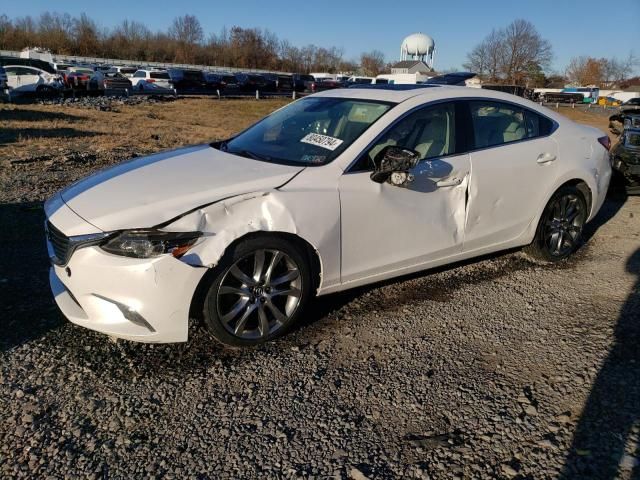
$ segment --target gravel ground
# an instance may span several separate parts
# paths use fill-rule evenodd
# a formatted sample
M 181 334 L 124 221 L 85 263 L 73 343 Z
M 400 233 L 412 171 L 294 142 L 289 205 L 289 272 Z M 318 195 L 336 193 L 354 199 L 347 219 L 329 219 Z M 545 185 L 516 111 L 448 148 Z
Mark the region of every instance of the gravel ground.
M 15 182 L 0 206 L 0 313 L 0 477 L 49 478 L 422 478 L 572 478 L 581 479 L 636 478 L 640 473 L 637 443 L 640 439 L 640 349 L 640 197 L 608 201 L 588 231 L 588 242 L 573 259 L 556 266 L 535 263 L 517 251 L 316 300 L 299 328 L 286 338 L 252 350 L 227 350 L 212 342 L 194 321 L 189 342 L 181 345 L 148 345 L 118 342 L 66 322 L 49 295 L 41 200 L 56 188 L 92 168 L 116 161 L 110 157 L 60 161 L 60 168 L 43 187 L 35 164 L 17 164 L 33 182 Z

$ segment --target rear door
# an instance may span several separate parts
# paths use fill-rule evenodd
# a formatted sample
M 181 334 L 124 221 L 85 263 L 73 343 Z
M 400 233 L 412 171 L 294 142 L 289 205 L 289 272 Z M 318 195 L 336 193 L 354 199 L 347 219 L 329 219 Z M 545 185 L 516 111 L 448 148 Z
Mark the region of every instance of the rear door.
M 470 154 L 471 168 L 468 211 L 465 232 L 464 251 L 471 251 L 505 243 L 520 236 L 531 222 L 535 221 L 550 185 L 557 176 L 558 145 L 550 135 L 554 128 L 554 123 L 545 117 L 516 104 L 487 100 L 468 101 L 472 126 L 472 150 Z

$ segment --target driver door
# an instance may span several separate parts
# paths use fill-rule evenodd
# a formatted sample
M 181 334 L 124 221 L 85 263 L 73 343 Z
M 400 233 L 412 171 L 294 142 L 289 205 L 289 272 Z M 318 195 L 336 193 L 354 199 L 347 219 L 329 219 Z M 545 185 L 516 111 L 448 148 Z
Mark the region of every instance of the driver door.
M 397 122 L 375 142 L 341 178 L 339 184 L 341 210 L 342 282 L 352 282 L 367 278 L 389 276 L 421 266 L 425 268 L 431 264 L 461 252 L 464 235 L 466 193 L 470 170 L 469 154 L 465 153 L 464 139 L 458 138 L 456 124 L 456 101 L 418 109 Z M 374 158 L 386 145 L 396 145 L 417 151 L 422 159 L 411 172 L 415 178 L 406 186 L 395 186 L 389 183 L 376 183 L 370 179 Z

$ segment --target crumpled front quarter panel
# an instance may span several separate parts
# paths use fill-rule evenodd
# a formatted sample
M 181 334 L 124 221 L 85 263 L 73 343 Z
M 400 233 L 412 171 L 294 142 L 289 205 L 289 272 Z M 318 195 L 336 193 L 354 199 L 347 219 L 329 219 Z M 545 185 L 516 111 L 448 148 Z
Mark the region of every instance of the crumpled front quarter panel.
M 327 287 L 340 283 L 340 210 L 337 190 L 291 190 L 287 191 L 273 190 L 240 195 L 191 212 L 163 229 L 169 231 L 184 231 L 197 230 L 203 232 L 204 236 L 181 260 L 192 265 L 212 267 L 218 264 L 229 245 L 247 234 L 259 232 L 281 232 L 296 235 L 310 244 L 316 251 L 320 259 L 322 276 L 318 293 Z

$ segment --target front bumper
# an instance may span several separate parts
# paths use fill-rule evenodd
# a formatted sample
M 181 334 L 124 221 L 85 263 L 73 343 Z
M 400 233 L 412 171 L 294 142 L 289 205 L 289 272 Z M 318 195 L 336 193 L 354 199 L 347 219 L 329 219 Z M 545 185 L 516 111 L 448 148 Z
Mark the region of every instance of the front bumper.
M 88 247 L 76 250 L 66 267 L 52 265 L 50 272 L 50 284 L 57 304 L 65 316 L 73 323 L 114 337 L 141 342 L 166 343 L 187 341 L 188 336 L 188 318 L 191 301 L 198 284 L 207 269 L 188 265 L 168 255 L 149 259 L 135 259 L 108 254 L 97 247 Z

